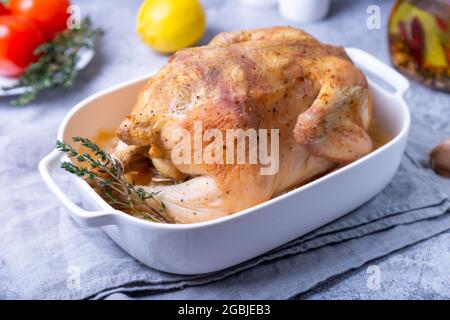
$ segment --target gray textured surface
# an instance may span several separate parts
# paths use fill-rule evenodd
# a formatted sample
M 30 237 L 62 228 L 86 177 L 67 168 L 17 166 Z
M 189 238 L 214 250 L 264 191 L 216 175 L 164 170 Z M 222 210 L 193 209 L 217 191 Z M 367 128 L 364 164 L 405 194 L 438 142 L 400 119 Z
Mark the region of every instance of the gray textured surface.
M 107 30 L 103 41 L 108 44 L 106 53 L 101 46 L 92 64 L 81 76 L 75 87 L 71 90 L 50 92 L 45 94 L 35 103 L 27 108 L 31 111 L 22 115 L 19 110 L 7 107 L 5 99 L 0 100 L 0 106 L 2 113 L 21 124 L 27 121 L 40 121 L 46 137 L 38 146 L 43 150 L 36 150 L 36 146 L 30 145 L 29 155 L 41 155 L 37 158 L 24 156 L 23 168 L 35 168 L 39 159 L 47 153 L 53 146 L 56 129 L 63 117 L 72 106 L 72 101 L 78 101 L 100 90 L 155 69 L 162 65 L 168 57 L 156 54 L 141 44 L 134 34 L 134 17 L 140 1 L 118 1 L 114 2 L 115 11 L 108 9 L 108 4 L 112 7 L 111 1 L 73 1 L 81 5 L 82 13 L 92 15 L 95 22 Z M 408 249 L 401 251 L 375 262 L 382 271 L 382 284 L 380 290 L 369 290 L 366 284 L 367 276 L 365 267 L 340 277 L 305 295 L 301 298 L 325 299 L 366 298 L 370 299 L 385 298 L 450 298 L 450 233 L 445 233 Z M 388 62 L 385 25 L 392 1 L 334 1 L 331 14 L 326 21 L 307 24 L 294 24 L 310 32 L 323 41 L 341 45 L 358 47 Z M 244 7 L 236 0 L 223 1 L 205 0 L 209 8 L 208 31 L 202 43 L 206 41 L 219 31 L 287 24 L 274 9 L 256 10 Z M 412 83 L 412 87 L 406 97 L 413 112 L 430 123 L 430 130 L 434 130 L 443 137 L 450 135 L 450 100 L 449 95 L 432 91 L 419 85 Z M 380 4 L 383 24 L 382 29 L 369 31 L 366 27 L 367 8 L 369 4 Z M 26 144 L 34 133 L 25 127 L 16 137 L 17 143 Z M 0 297 L 15 297 L 13 292 L 0 287 Z M 0 284 L 7 273 L 7 269 L 0 273 Z
M 369 265 L 376 264 L 381 270 L 381 285 L 379 289 L 369 290 L 366 284 L 368 276 L 366 266 L 337 278 L 300 297 L 306 299 L 450 299 L 450 232 L 440 235 L 371 263 Z

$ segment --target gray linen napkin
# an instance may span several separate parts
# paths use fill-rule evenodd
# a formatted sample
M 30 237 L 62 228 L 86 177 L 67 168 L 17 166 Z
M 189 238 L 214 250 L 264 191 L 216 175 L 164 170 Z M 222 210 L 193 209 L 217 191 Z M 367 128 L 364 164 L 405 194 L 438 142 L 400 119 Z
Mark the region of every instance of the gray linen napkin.
M 446 181 L 437 179 L 433 173 L 422 165 L 424 152 L 420 149 L 423 144 L 435 139 L 425 124 L 416 121 L 406 155 L 397 174 L 389 186 L 367 204 L 342 218 L 264 255 L 229 269 L 211 274 L 195 276 L 180 276 L 155 271 L 139 263 L 115 245 L 100 229 L 78 227 L 43 184 L 35 168 L 24 170 L 27 162 L 11 163 L 0 170 L 0 204 L 1 212 L 0 237 L 0 279 L 5 286 L 0 293 L 6 295 L 13 292 L 22 298 L 102 298 L 113 294 L 111 298 L 123 297 L 119 293 L 147 293 L 150 297 L 175 298 L 288 298 L 301 293 L 330 278 L 398 249 L 450 229 L 450 215 L 444 214 L 450 206 L 447 194 L 443 192 Z M 0 139 L 0 163 L 8 163 L 9 156 L 20 151 L 31 154 L 36 152 L 28 143 L 10 139 L 4 134 Z M 7 181 L 15 181 L 14 185 L 5 186 Z M 422 141 L 418 146 L 414 141 Z

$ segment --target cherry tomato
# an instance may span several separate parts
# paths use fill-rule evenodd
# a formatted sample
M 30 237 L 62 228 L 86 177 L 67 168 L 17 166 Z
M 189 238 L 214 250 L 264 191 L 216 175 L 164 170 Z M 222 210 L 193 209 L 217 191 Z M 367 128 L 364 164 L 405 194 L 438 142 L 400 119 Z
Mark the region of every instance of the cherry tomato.
M 3 3 L 0 3 L 0 17 L 1 15 L 10 14 L 9 8 L 8 10 Z
M 0 75 L 13 77 L 14 76 L 19 76 L 30 63 L 37 60 L 39 58 L 34 55 L 34 51 L 38 46 L 46 41 L 46 40 L 39 29 L 33 22 L 26 19 L 26 18 L 9 15 L 0 16 Z
M 10 0 L 9 5 L 11 12 L 15 15 L 21 15 L 35 22 L 36 24 L 42 31 L 48 40 L 52 40 L 57 34 L 67 28 L 67 20 L 69 17 L 67 10 L 70 5 L 69 0 Z

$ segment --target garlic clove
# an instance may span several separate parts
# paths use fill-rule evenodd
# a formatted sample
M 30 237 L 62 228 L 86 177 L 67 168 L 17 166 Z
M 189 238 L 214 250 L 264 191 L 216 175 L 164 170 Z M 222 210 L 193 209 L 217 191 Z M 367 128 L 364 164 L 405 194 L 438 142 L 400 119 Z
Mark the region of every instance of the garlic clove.
M 449 177 L 450 179 L 450 138 L 448 138 L 434 148 L 430 153 L 430 165 L 434 171 L 438 174 L 442 176 Z

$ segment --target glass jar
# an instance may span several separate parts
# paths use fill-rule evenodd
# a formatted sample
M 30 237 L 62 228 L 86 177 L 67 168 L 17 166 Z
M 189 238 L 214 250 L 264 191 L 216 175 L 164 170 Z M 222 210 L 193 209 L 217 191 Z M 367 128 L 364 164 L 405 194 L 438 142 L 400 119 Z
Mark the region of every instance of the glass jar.
M 426 85 L 439 90 L 450 92 L 450 0 L 398 0 L 393 7 L 389 20 L 389 47 L 392 62 L 397 69 L 404 74 Z

